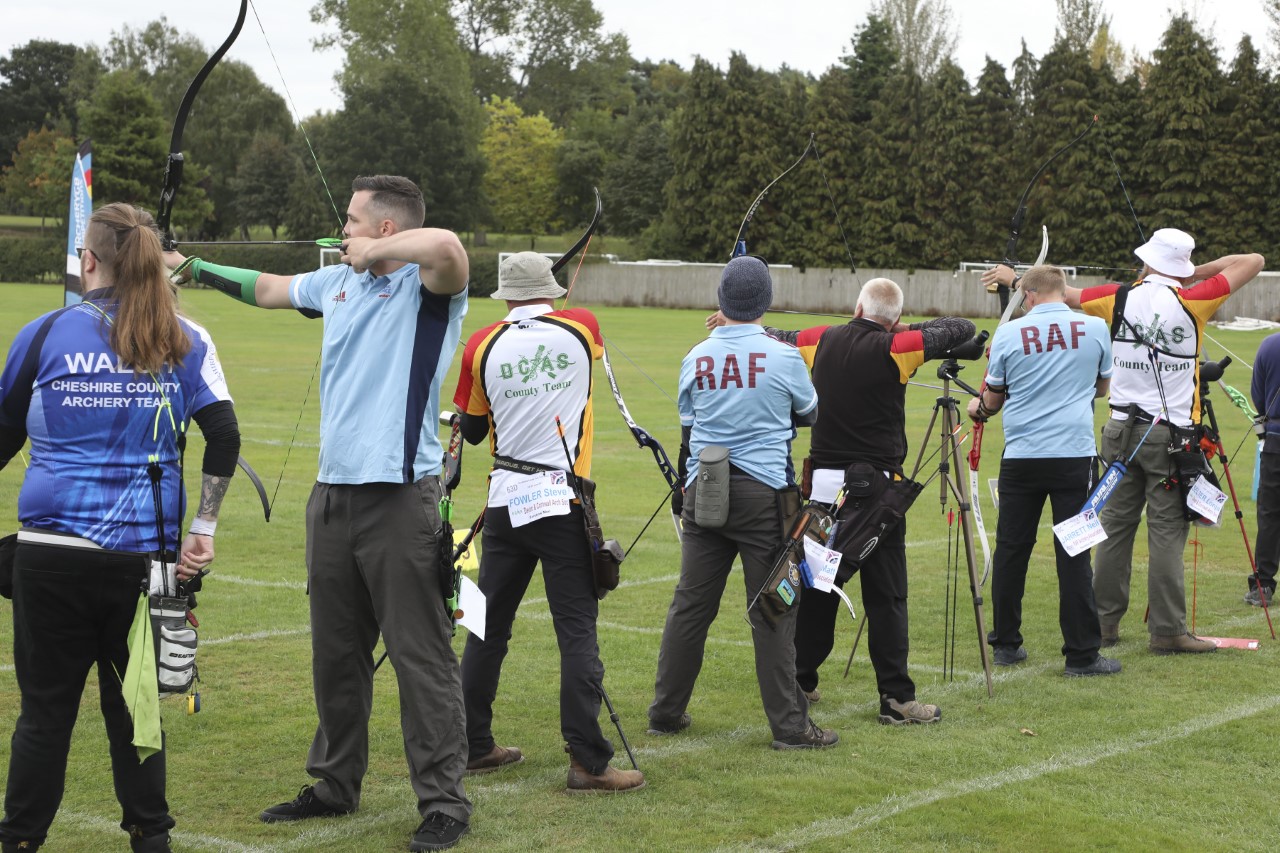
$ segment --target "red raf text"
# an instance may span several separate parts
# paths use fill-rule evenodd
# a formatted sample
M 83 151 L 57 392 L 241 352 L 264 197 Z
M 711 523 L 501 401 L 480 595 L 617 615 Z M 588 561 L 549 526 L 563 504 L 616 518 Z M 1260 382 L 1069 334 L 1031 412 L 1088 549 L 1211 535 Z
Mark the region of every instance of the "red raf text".
M 1060 327 L 1055 323 L 1049 324 L 1045 342 L 1040 341 L 1040 329 L 1030 326 L 1021 329 L 1022 337 L 1022 347 L 1024 355 L 1030 355 L 1034 349 L 1036 354 L 1050 352 L 1057 348 L 1064 350 L 1071 349 L 1077 349 L 1080 341 L 1085 337 L 1084 331 L 1085 323 L 1078 321 L 1074 321 L 1069 324 L 1071 339 L 1069 347 Z
M 697 358 L 695 364 L 695 375 L 696 387 L 700 390 L 722 390 L 732 387 L 753 389 L 757 387 L 757 376 L 765 372 L 764 362 L 765 353 L 748 353 L 747 358 L 747 374 L 745 386 L 737 355 L 731 354 L 725 355 L 722 367 L 717 371 L 714 358 L 708 355 Z

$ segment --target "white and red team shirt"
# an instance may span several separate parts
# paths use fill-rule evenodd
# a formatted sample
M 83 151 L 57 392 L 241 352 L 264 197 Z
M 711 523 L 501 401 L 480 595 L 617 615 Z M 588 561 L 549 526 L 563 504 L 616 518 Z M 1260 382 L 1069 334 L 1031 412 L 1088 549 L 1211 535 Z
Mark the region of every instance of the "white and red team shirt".
M 1219 274 L 1187 288 L 1180 288 L 1176 280 L 1157 274 L 1152 274 L 1129 290 L 1124 309 L 1126 323 L 1113 342 L 1113 374 L 1110 389 L 1110 402 L 1113 418 L 1124 418 L 1129 405 L 1134 404 L 1150 415 L 1162 414 L 1163 418 L 1176 426 L 1189 427 L 1200 421 L 1199 376 L 1199 357 L 1204 326 L 1231 294 L 1227 279 Z M 1085 313 L 1102 318 L 1111 324 L 1118 290 L 1124 285 L 1111 284 L 1082 290 L 1081 307 Z M 1153 356 L 1159 380 L 1153 371 Z
M 558 415 L 563 426 L 574 473 L 589 478 L 593 435 L 592 381 L 593 362 L 603 356 L 603 343 L 596 317 L 586 309 L 555 310 L 549 304 L 516 307 L 501 321 L 475 332 L 467 341 L 454 402 L 463 413 L 490 417 L 490 449 L 493 454 L 566 471 L 570 464 L 554 422 Z M 507 487 L 523 475 L 496 469 L 491 473 L 488 506 L 504 506 Z

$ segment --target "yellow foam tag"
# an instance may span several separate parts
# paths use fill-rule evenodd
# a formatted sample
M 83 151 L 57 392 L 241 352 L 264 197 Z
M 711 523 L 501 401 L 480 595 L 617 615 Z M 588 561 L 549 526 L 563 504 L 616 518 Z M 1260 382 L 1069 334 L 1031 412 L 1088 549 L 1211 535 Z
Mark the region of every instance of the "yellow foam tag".
M 463 571 L 474 569 L 478 572 L 479 566 L 478 550 L 479 534 L 463 553 L 461 559 L 461 566 Z M 454 545 L 455 551 L 467 535 L 470 530 L 465 529 L 454 531 Z

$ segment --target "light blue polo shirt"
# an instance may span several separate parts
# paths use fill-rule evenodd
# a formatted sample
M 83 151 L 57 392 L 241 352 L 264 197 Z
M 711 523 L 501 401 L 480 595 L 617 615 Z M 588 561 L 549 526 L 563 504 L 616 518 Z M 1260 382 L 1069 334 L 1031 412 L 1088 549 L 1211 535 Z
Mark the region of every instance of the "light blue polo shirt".
M 324 324 L 321 369 L 321 441 L 317 481 L 329 484 L 354 484 L 384 482 L 413 482 L 440 471 L 443 451 L 437 432 L 440 387 L 460 339 L 462 322 L 467 310 L 467 290 L 450 297 L 430 293 L 421 283 L 418 264 L 407 264 L 389 275 L 357 274 L 348 265 L 333 265 L 294 278 L 289 289 L 293 306 L 323 312 Z
M 1110 378 L 1112 371 L 1110 329 L 1102 319 L 1075 312 L 1061 302 L 1037 305 L 1025 316 L 999 327 L 992 338 L 986 383 L 1008 388 L 1008 396 L 1001 411 L 1005 438 L 1004 456 L 1011 458 L 1071 458 L 1095 456 L 1093 403 L 1097 378 Z
M 698 454 L 704 446 L 728 447 L 732 464 L 759 481 L 779 490 L 793 482 L 789 445 L 796 434 L 790 414 L 807 415 L 817 406 L 818 399 L 806 365 L 797 348 L 767 336 L 760 325 L 720 326 L 685 355 L 680 372 L 678 404 L 682 425 L 691 427 L 688 485 L 696 480 Z

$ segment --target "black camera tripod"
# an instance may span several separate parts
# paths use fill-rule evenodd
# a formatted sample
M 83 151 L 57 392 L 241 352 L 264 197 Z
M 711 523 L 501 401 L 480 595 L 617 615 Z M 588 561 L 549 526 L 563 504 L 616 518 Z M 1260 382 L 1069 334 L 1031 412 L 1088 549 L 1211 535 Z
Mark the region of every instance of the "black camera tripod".
M 958 374 L 963 368 L 954 357 L 941 362 L 936 375 L 942 382 L 942 395 L 936 398 L 929 424 L 922 440 L 911 479 L 917 479 L 925 459 L 925 452 L 936 424 L 940 424 L 940 445 L 934 454 L 940 454 L 937 473 L 940 477 L 940 502 L 945 510 L 949 494 L 958 504 L 980 653 L 988 695 L 993 696 L 993 682 L 983 611 L 983 597 L 974 540 L 971 497 L 968 493 L 966 480 L 956 474 L 963 468 L 958 435 L 962 423 L 958 402 L 951 392 L 952 383 L 975 397 L 979 392 L 958 378 Z M 949 643 L 954 646 L 954 624 L 948 619 L 948 636 L 944 638 L 944 649 Z

